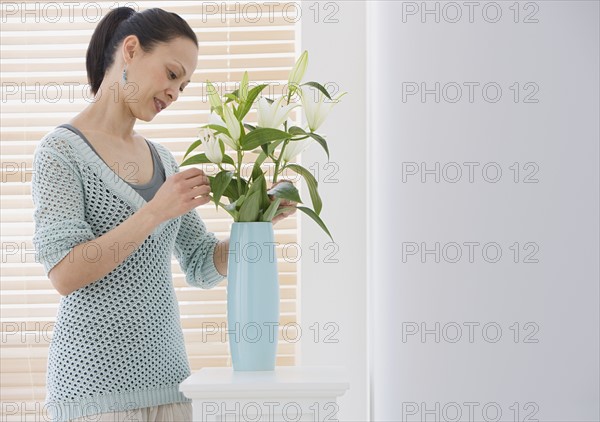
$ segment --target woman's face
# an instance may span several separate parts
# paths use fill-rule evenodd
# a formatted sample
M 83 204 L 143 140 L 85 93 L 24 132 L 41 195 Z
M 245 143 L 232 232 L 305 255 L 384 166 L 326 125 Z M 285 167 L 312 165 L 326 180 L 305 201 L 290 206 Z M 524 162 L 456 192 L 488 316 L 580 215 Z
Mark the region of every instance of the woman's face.
M 135 117 L 144 121 L 150 121 L 162 110 L 174 102 L 186 87 L 197 65 L 198 55 L 198 49 L 194 42 L 186 38 L 181 37 L 173 39 L 168 43 L 158 43 L 150 53 L 146 53 L 141 49 L 137 37 L 133 36 L 125 40 L 124 47 L 129 53 L 134 52 L 127 65 L 127 84 L 122 88 L 125 102 Z

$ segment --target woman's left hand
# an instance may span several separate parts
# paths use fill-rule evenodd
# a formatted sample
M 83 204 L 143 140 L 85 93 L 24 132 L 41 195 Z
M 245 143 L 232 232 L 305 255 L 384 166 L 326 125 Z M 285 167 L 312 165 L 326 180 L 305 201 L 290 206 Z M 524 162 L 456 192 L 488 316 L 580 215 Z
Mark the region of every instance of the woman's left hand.
M 281 199 L 279 206 L 278 205 L 278 210 L 285 207 L 292 207 L 295 209 L 286 211 L 274 217 L 272 220 L 273 225 L 282 220 L 288 217 L 296 212 L 296 208 L 297 202 L 284 199 Z M 291 181 L 283 179 L 273 184 L 271 189 L 280 183 L 284 182 L 289 183 L 294 183 Z M 269 195 L 269 199 L 274 200 L 274 197 L 271 195 Z

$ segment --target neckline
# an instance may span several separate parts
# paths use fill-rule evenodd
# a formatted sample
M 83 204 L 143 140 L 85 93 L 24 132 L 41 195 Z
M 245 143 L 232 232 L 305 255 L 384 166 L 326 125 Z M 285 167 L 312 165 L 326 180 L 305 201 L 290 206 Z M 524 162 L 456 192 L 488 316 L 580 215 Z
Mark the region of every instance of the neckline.
M 150 179 L 147 183 L 141 184 L 137 184 L 131 183 L 122 178 L 110 167 L 93 146 L 89 140 L 79 129 L 68 123 L 61 124 L 57 127 L 64 127 L 74 132 L 83 139 L 86 144 L 103 163 L 118 177 L 125 183 L 134 189 L 140 189 L 142 190 L 150 188 L 155 182 L 159 174 L 155 158 L 153 149 L 148 140 L 145 137 L 144 139 L 150 151 L 152 162 L 153 167 L 153 171 L 152 175 Z
M 62 125 L 55 127 L 55 130 L 62 130 L 65 134 L 64 138 L 83 160 L 83 166 L 95 165 L 93 170 L 97 171 L 97 176 L 103 181 L 113 194 L 117 194 L 119 198 L 130 205 L 135 213 L 148 203 L 143 196 L 117 175 L 91 148 L 77 133 Z M 159 143 L 155 143 L 147 140 L 147 142 L 151 142 L 155 147 L 165 172 L 165 179 L 175 174 L 178 170 L 178 166 L 175 161 L 173 156 L 168 149 Z M 159 224 L 154 231 L 153 236 L 159 233 L 175 219 L 168 219 Z M 180 215 L 174 220 L 181 219 Z
M 62 130 L 69 134 L 68 139 L 72 139 L 71 144 L 79 153 L 84 160 L 83 165 L 86 167 L 92 167 L 97 173 L 104 183 L 114 191 L 120 194 L 119 196 L 126 201 L 137 211 L 148 203 L 144 197 L 109 167 L 83 138 L 78 132 L 74 126 L 65 123 L 56 127 L 55 129 Z M 167 153 L 161 149 L 159 155 L 165 170 L 165 178 L 171 176 L 174 170 L 170 165 L 170 160 Z M 161 226 L 167 223 L 165 221 Z M 69 128 L 70 125 L 73 129 Z

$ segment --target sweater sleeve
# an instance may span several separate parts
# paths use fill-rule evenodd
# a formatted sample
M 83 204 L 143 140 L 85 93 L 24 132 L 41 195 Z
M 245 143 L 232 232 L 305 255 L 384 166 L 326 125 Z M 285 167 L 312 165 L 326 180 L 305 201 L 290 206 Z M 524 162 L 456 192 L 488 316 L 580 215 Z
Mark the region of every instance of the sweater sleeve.
M 59 152 L 47 147 L 38 147 L 34 153 L 31 187 L 32 199 L 34 206 L 33 218 L 34 222 L 34 230 L 33 241 L 35 252 L 36 262 L 42 263 L 47 276 L 53 267 L 69 254 L 76 245 L 95 239 L 91 226 L 85 219 L 84 192 L 80 176 L 69 163 L 65 156 Z
M 181 223 L 175 241 L 174 250 L 174 254 L 179 263 L 181 268 L 185 274 L 185 278 L 187 283 L 192 286 L 204 289 L 210 289 L 214 287 L 226 277 L 219 273 L 214 264 L 213 257 L 216 249 L 215 248 L 219 240 L 213 233 L 208 231 L 204 223 L 196 209 L 192 209 L 181 216 Z M 180 172 L 179 166 L 172 152 L 159 143 L 154 144 L 168 157 L 168 160 L 174 174 Z
M 204 223 L 195 209 L 193 209 L 182 215 L 181 224 L 176 238 L 174 252 L 186 277 L 186 282 L 190 285 L 205 289 L 209 289 L 214 287 L 221 281 L 227 277 L 218 272 L 214 264 L 213 257 L 216 245 L 219 241 L 213 233 L 207 231 Z

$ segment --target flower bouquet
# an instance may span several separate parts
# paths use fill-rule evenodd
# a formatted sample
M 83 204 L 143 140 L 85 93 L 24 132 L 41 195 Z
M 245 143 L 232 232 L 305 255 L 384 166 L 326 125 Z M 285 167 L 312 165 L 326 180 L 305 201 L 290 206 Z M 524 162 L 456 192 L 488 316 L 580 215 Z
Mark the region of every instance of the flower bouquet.
M 291 170 L 306 181 L 312 204 L 312 209 L 306 206 L 295 207 L 310 217 L 332 238 L 331 234 L 319 215 L 322 208 L 322 201 L 318 191 L 318 182 L 310 171 L 292 160 L 315 141 L 323 148 L 329 160 L 329 150 L 324 136 L 316 132 L 325 120 L 332 108 L 346 92 L 333 99 L 324 86 L 316 82 L 301 82 L 308 63 L 308 52 L 304 50 L 289 74 L 287 95 L 283 95 L 276 99 L 265 97 L 260 94 L 270 84 L 261 84 L 249 89 L 248 72 L 245 72 L 238 89 L 221 97 L 210 81 L 206 82 L 208 95 L 211 106 L 209 123 L 201 127 L 199 139 L 192 143 L 185 154 L 181 166 L 206 163 L 216 164 L 220 170 L 217 174 L 208 177 L 212 193 L 211 200 L 230 214 L 236 222 L 271 222 L 273 218 L 282 213 L 293 210 L 293 207 L 280 206 L 282 200 L 304 204 L 296 187 L 290 182 L 277 180 L 284 170 Z M 297 126 L 288 126 L 288 115 L 295 107 L 301 107 L 307 123 L 304 128 Z M 244 157 L 248 153 L 259 154 L 253 162 L 251 175 L 246 178 L 242 172 Z M 267 176 L 261 167 L 268 158 L 274 163 L 270 190 L 267 187 Z M 257 111 L 257 126 L 244 122 L 244 118 L 254 106 Z M 190 156 L 201 144 L 205 152 Z M 297 93 L 301 102 L 291 102 L 292 96 Z M 231 156 L 225 153 L 225 146 L 232 150 Z M 227 205 L 220 201 L 227 197 Z

